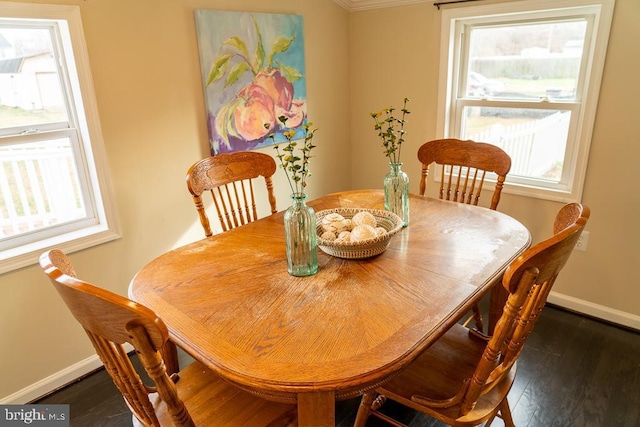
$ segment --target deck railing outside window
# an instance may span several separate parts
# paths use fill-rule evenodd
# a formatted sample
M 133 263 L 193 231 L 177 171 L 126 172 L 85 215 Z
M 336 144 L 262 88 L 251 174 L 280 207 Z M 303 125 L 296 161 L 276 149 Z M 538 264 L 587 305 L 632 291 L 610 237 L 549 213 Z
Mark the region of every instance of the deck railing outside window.
M 80 190 L 78 177 L 69 140 L 61 139 L 58 140 L 0 147 L 0 239 L 83 218 L 86 213 Z
M 570 112 L 558 111 L 540 119 L 528 120 L 506 126 L 498 123 L 485 130 L 468 135 L 467 138 L 476 141 L 488 142 L 501 148 L 512 157 L 512 165 L 509 176 L 525 176 L 556 181 L 560 181 L 565 149 L 564 137 L 568 132 Z

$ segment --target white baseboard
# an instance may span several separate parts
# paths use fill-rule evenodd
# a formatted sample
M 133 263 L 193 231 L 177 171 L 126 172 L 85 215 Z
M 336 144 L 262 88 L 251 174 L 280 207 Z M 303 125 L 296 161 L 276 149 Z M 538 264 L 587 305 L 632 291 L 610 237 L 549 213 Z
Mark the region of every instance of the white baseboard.
M 549 303 L 574 311 L 633 329 L 640 330 L 640 316 L 607 307 L 573 297 L 561 294 L 555 292 L 551 292 L 548 299 Z
M 103 366 L 102 363 L 97 355 L 93 355 L 87 358 L 22 389 L 10 395 L 0 399 L 0 404 L 25 404 L 43 396 Z
M 103 364 L 97 355 L 97 353 L 66 368 L 36 382 L 12 394 L 0 399 L 0 405 L 5 404 L 26 404 L 35 400 L 57 389 L 73 382 L 83 376 L 103 367 Z M 134 350 L 133 346 L 128 343 L 124 343 L 124 350 L 128 353 Z

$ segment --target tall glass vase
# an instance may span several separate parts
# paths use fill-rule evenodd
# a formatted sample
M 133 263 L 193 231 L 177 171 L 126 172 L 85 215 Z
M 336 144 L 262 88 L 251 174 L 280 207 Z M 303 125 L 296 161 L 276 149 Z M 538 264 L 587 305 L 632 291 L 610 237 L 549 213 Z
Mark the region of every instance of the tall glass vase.
M 316 229 L 316 217 L 314 209 L 306 205 L 306 194 L 302 193 L 295 193 L 291 195 L 293 203 L 285 212 L 284 221 L 286 244 L 287 265 L 289 274 L 296 276 L 309 276 L 314 274 L 318 271 Z
M 384 196 L 385 210 L 395 213 L 403 220 L 403 228 L 409 224 L 409 179 L 406 173 L 402 169 L 403 162 L 392 163 L 389 163 L 390 169 L 389 173 L 384 177 Z

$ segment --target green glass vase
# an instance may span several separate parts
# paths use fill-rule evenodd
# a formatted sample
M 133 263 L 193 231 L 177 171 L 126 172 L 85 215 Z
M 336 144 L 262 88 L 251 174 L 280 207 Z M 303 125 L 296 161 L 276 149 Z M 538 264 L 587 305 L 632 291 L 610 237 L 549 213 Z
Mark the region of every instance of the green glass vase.
M 395 213 L 403 220 L 403 228 L 409 225 L 409 179 L 406 173 L 402 169 L 403 162 L 389 163 L 390 169 L 389 173 L 384 177 L 384 198 L 385 210 Z
M 296 276 L 310 276 L 318 272 L 317 251 L 316 224 L 316 217 L 315 212 L 312 207 L 306 205 L 306 194 L 302 193 L 293 193 L 291 197 L 293 204 L 285 211 L 284 221 L 286 248 L 287 266 L 289 274 Z

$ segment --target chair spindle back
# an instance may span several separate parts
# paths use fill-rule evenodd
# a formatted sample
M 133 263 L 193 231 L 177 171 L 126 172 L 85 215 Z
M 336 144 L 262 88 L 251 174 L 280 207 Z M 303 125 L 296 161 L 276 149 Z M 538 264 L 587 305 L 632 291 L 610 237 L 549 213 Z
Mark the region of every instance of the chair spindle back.
M 160 425 L 148 394 L 157 392 L 160 398 L 165 402 L 174 422 L 178 426 L 194 426 L 193 422 L 183 403 L 178 397 L 174 383 L 167 373 L 160 350 L 167 341 L 169 336 L 167 328 L 163 321 L 150 309 L 126 298 L 78 279 L 69 259 L 61 250 L 51 250 L 40 256 L 40 264 L 75 318 L 83 327 L 110 376 L 124 397 L 128 405 L 137 418 L 146 425 L 155 426 Z M 131 362 L 124 347 L 125 343 L 132 344 L 146 372 L 155 384 L 155 388 L 145 385 Z
M 469 384 L 461 408 L 463 416 L 472 409 L 479 396 L 491 390 L 511 368 L 522 351 L 525 341 L 533 329 L 538 319 L 553 285 L 557 277 L 569 258 L 588 220 L 590 213 L 589 208 L 577 203 L 571 203 L 563 207 L 557 215 L 554 225 L 554 235 L 530 248 L 513 261 L 504 274 L 502 285 L 510 293 L 502 315 L 498 321 L 492 336 Z
M 487 172 L 492 172 L 498 176 L 490 206 L 491 209 L 497 209 L 505 179 L 511 167 L 511 158 L 499 147 L 486 143 L 450 138 L 448 139 L 439 139 L 426 142 L 418 149 L 418 158 L 422 164 L 422 171 L 420 183 L 420 195 L 425 195 L 429 171 L 429 165 L 435 163 L 442 166 L 439 194 L 439 198 L 467 204 L 478 205 Z
M 267 154 L 256 152 L 236 152 L 228 154 L 221 154 L 200 160 L 190 167 L 187 173 L 186 180 L 187 186 L 192 196 L 203 228 L 207 237 L 213 235 L 202 197 L 203 193 L 210 192 L 223 232 L 256 220 L 258 216 L 253 180 L 261 176 L 264 178 L 267 196 L 272 214 L 277 212 L 276 201 L 273 190 L 272 177 L 276 170 L 275 160 Z

